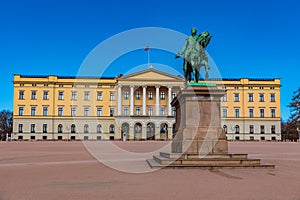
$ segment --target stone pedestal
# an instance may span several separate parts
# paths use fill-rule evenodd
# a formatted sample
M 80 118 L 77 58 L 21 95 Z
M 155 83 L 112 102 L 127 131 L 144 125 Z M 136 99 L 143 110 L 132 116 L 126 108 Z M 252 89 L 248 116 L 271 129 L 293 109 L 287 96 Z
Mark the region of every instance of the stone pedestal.
M 176 108 L 176 113 L 175 136 L 172 142 L 172 153 L 181 153 L 205 155 L 208 154 L 228 154 L 228 147 L 225 133 L 220 125 L 220 99 L 226 92 L 215 87 L 188 87 L 180 92 L 177 96 L 171 103 L 172 106 Z
M 215 86 L 188 86 L 187 88 L 179 92 L 179 93 L 170 104 L 176 108 L 176 120 L 174 137 L 171 146 L 171 153 L 160 152 L 160 154 L 146 161 L 153 168 L 205 168 L 211 169 L 214 168 L 274 168 L 274 165 L 261 165 L 259 159 L 249 159 L 247 154 L 228 154 L 228 146 L 225 133 L 221 127 L 220 114 L 220 100 L 223 95 L 225 95 L 225 91 L 219 89 Z

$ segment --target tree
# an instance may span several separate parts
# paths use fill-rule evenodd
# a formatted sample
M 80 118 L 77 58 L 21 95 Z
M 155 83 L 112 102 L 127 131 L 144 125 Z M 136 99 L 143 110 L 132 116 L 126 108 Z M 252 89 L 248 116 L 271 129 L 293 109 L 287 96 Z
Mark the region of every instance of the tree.
M 281 119 L 281 133 L 282 139 L 281 137 L 282 141 L 284 141 L 288 140 L 287 131 L 287 122 L 283 122 Z
M 6 136 L 7 134 L 11 134 L 12 132 L 12 121 L 13 123 L 12 114 L 13 116 L 12 112 L 11 112 L 7 110 L 4 110 L 0 112 L 0 141 L 6 140 Z
M 298 88 L 294 93 L 290 104 L 288 106 L 291 110 L 291 115 L 288 122 L 286 126 L 286 134 L 287 138 L 291 140 L 295 140 L 299 139 L 298 130 L 299 128 L 300 130 L 300 88 Z

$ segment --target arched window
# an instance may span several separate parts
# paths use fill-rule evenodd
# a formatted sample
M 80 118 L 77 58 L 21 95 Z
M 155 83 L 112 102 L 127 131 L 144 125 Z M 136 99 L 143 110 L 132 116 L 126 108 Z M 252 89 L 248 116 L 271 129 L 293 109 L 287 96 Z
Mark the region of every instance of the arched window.
M 109 128 L 109 132 L 112 133 L 114 133 L 115 129 L 114 125 L 112 123 Z
M 121 128 L 122 132 L 122 133 L 126 132 L 126 135 L 129 131 L 129 124 L 127 123 L 123 123 Z
M 237 124 L 235 127 L 235 133 L 238 134 L 239 134 L 240 130 L 239 126 Z
M 168 131 L 168 125 L 165 123 L 164 123 L 160 125 L 160 133 L 167 133 Z
M 75 124 L 72 124 L 71 127 L 71 133 L 76 133 L 76 128 Z
M 151 123 L 151 122 L 147 124 L 146 135 L 147 133 L 147 140 L 154 140 L 155 138 L 155 127 L 154 123 Z
M 101 124 L 98 124 L 97 127 L 97 133 L 102 133 L 102 128 Z
M 168 124 L 166 123 L 164 123 L 160 125 L 160 139 L 166 139 L 164 140 L 168 139 Z
M 226 134 L 227 132 L 227 125 L 223 125 L 223 129 Z
M 86 123 L 84 126 L 84 133 L 88 133 L 89 131 L 89 129 L 88 131 L 89 127 Z
M 63 128 L 62 124 L 59 124 L 58 127 L 58 133 L 62 133 L 63 132 L 62 129 Z
M 142 127 L 143 126 L 139 123 L 136 123 L 134 127 L 134 132 L 137 133 L 141 133 Z

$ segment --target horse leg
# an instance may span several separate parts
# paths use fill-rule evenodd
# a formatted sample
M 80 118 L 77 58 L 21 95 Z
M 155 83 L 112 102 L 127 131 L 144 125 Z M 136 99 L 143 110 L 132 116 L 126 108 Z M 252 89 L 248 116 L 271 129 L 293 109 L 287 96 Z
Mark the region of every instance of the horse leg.
M 205 72 L 206 70 L 205 78 L 208 79 L 209 78 L 208 69 L 209 71 L 209 66 L 205 66 Z

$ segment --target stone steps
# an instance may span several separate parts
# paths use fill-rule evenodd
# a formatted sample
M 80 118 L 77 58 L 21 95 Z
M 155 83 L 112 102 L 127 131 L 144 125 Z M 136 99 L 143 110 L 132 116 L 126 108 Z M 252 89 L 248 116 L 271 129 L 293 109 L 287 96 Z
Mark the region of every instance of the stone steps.
M 247 154 L 210 154 L 206 155 L 188 154 L 170 153 L 160 152 L 160 155 L 154 155 L 152 159 L 147 160 L 147 161 L 151 168 L 201 168 L 205 169 L 222 168 L 273 168 L 276 166 L 272 165 L 261 164 L 259 159 L 250 159 Z
M 275 167 L 275 165 L 263 164 L 251 164 L 237 165 L 231 164 L 221 165 L 203 164 L 176 164 L 164 165 L 160 164 L 153 159 L 148 159 L 147 162 L 150 166 L 151 168 L 155 168 L 174 169 L 189 169 L 193 168 L 198 169 L 224 169 L 222 168 L 229 169 L 274 169 Z
M 182 158 L 186 159 L 193 158 L 227 158 L 246 159 L 248 158 L 248 155 L 246 154 L 210 154 L 204 155 L 194 154 L 190 154 L 172 153 L 161 152 L 158 154 L 162 157 L 174 159 L 178 159 Z
M 174 164 L 195 164 L 210 165 L 208 164 L 217 165 L 222 165 L 233 164 L 237 165 L 252 164 L 260 164 L 260 160 L 258 159 L 248 159 L 230 158 L 231 159 L 225 158 L 199 158 L 179 159 L 172 159 L 159 156 L 153 156 L 153 159 L 157 162 L 163 165 Z

